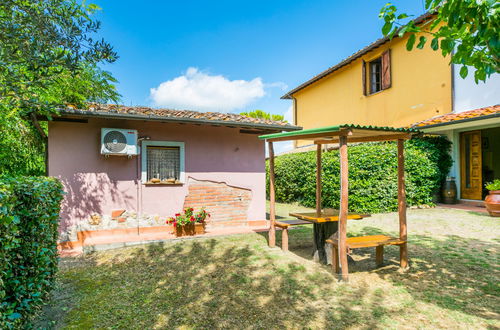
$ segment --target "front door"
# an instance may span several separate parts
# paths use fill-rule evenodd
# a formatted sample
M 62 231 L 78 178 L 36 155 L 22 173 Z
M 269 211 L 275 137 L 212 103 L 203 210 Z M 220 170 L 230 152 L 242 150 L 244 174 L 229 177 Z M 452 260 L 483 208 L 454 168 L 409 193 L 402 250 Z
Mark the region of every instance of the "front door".
M 461 132 L 460 141 L 461 178 L 461 198 L 465 199 L 482 200 L 482 163 L 481 140 L 481 131 Z

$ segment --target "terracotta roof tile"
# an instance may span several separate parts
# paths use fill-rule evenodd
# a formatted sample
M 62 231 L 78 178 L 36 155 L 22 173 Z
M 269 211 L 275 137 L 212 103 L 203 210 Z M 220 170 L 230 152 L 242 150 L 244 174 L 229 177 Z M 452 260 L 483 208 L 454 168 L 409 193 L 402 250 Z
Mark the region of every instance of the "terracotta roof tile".
M 440 124 L 448 123 L 461 120 L 466 120 L 496 114 L 500 114 L 500 105 L 495 105 L 487 107 L 467 111 L 456 113 L 451 113 L 434 117 L 411 125 L 411 127 L 416 128 L 424 127 L 429 126 Z
M 184 119 L 196 121 L 206 121 L 234 123 L 250 124 L 275 126 L 280 126 L 284 128 L 297 129 L 300 128 L 283 121 L 277 121 L 255 118 L 250 117 L 233 113 L 205 112 L 201 112 L 189 110 L 163 109 L 140 106 L 129 106 L 110 104 L 91 104 L 88 108 L 83 110 L 77 109 L 70 105 L 66 108 L 60 110 L 61 114 L 71 114 L 85 116 L 86 114 L 90 115 L 95 114 L 102 115 L 111 114 L 118 115 L 139 116 L 143 117 L 145 116 L 158 118 Z

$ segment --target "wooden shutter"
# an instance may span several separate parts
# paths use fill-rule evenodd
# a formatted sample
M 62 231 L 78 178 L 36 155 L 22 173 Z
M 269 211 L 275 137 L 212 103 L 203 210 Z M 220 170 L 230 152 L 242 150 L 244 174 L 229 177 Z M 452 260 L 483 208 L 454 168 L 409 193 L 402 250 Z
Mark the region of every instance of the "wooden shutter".
M 365 96 L 367 95 L 366 80 L 366 63 L 363 59 L 362 64 L 362 85 L 363 95 Z
M 386 89 L 391 87 L 391 62 L 390 49 L 388 50 L 382 54 L 381 60 L 382 64 L 382 81 L 381 85 L 382 89 Z

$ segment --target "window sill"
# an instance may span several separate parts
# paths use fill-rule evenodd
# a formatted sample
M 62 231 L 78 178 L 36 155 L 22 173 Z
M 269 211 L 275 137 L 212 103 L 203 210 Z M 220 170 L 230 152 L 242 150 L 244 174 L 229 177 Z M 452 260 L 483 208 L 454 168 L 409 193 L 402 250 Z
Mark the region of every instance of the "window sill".
M 160 182 L 156 183 L 152 182 L 144 182 L 141 184 L 148 186 L 162 186 L 166 185 L 171 186 L 181 186 L 185 184 L 182 182 Z
M 376 95 L 381 93 L 385 91 L 387 89 L 385 89 L 372 93 L 366 95 L 367 97 L 370 96 Z

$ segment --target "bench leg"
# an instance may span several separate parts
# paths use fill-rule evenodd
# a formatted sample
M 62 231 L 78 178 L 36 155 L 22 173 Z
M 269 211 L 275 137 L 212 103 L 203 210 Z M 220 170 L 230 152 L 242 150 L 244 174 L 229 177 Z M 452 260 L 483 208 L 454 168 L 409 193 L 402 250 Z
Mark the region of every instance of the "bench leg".
M 340 272 L 340 268 L 339 261 L 338 251 L 337 247 L 332 244 L 332 268 L 335 274 L 337 274 Z
M 408 268 L 408 258 L 407 247 L 407 243 L 405 243 L 400 245 L 400 267 L 404 269 Z
M 282 250 L 284 251 L 288 251 L 288 228 L 284 228 L 283 230 L 282 228 Z
M 384 246 L 382 245 L 376 247 L 376 263 L 377 267 L 379 267 L 383 265 L 384 259 Z

